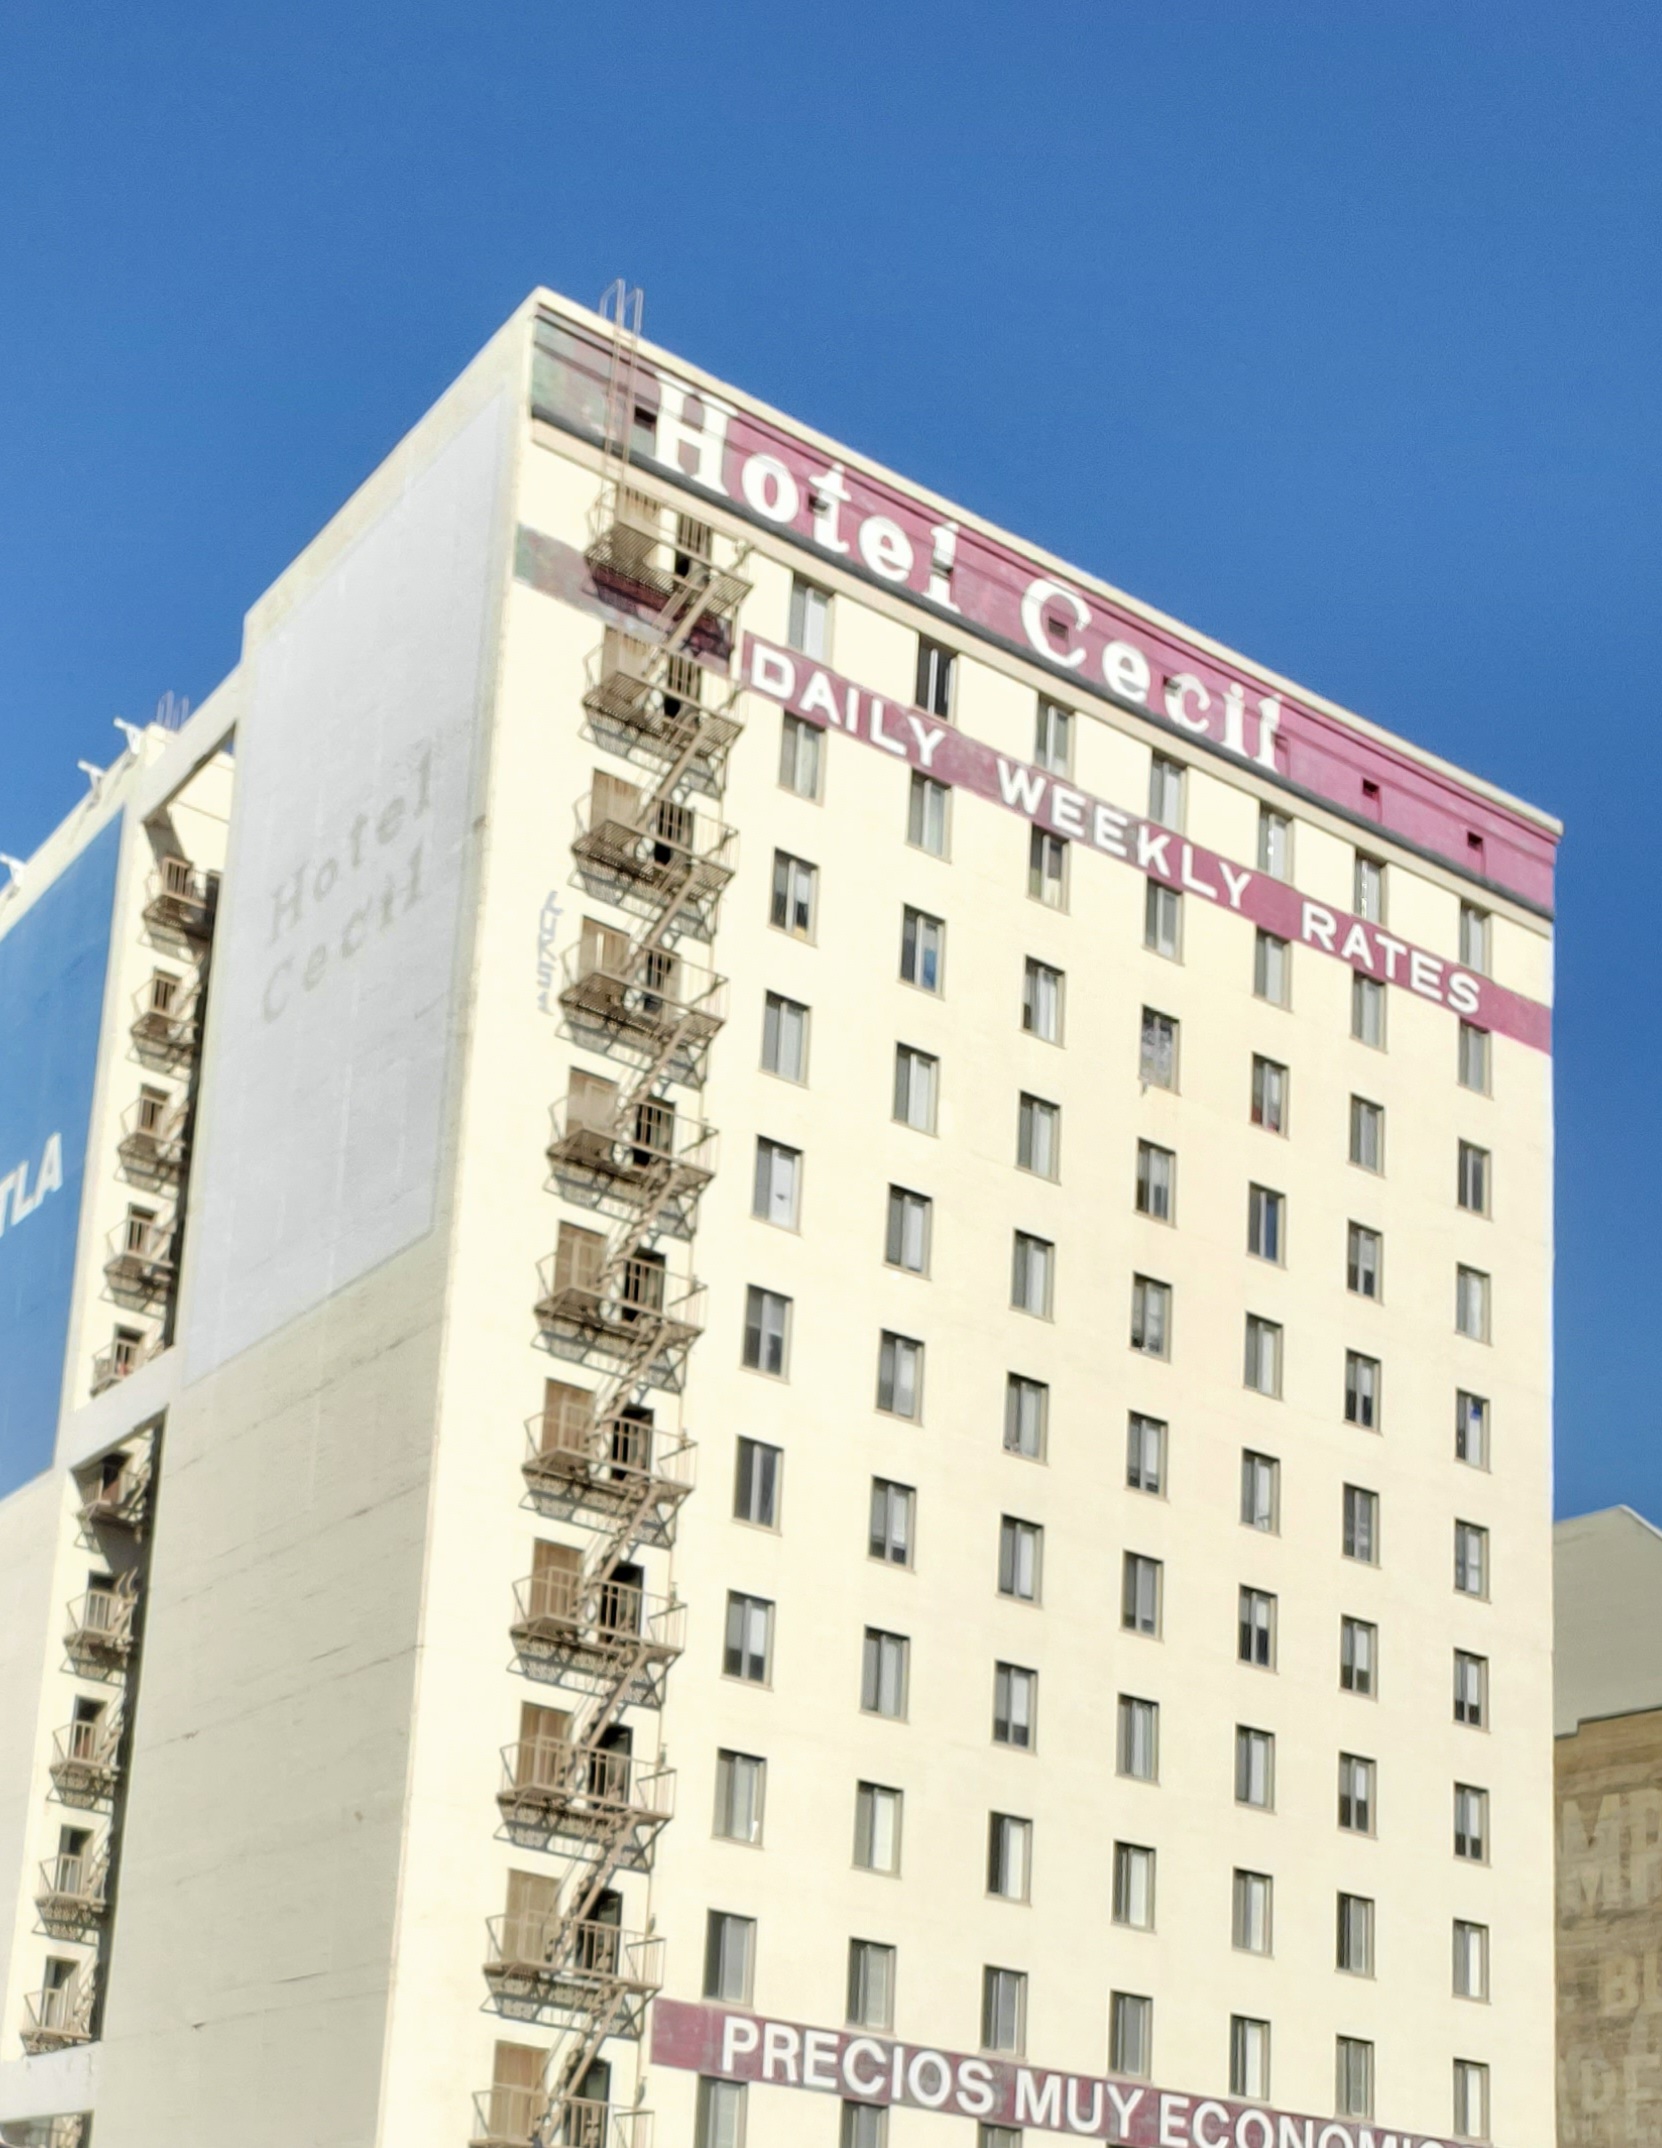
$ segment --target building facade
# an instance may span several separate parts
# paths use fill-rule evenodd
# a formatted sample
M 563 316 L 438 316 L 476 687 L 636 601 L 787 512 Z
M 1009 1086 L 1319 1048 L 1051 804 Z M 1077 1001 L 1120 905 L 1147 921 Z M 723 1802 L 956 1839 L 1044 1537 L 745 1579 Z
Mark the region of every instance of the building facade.
M 0 988 L 19 1046 L 0 1092 L 10 1203 L 0 1262 L 0 2141 L 495 2148 L 924 2148 L 1076 2137 L 1247 2148 L 1550 2138 L 1550 819 L 792 422 L 603 318 L 543 292 L 530 301 L 248 615 L 240 666 L 178 732 L 145 731 L 0 901 Z
M 1662 1533 L 1629 1508 L 1620 1507 L 1563 1521 L 1555 1531 L 1555 1767 L 1558 1835 L 1559 2141 L 1563 2148 L 1632 2148 L 1662 2140 L 1662 1650 Z

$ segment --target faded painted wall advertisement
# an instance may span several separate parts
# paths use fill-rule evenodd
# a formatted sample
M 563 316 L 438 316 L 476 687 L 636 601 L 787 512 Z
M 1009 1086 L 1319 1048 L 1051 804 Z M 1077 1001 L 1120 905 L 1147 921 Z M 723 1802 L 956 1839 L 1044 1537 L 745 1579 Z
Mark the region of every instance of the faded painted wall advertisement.
M 116 820 L 106 827 L 0 940 L 0 1498 L 49 1467 L 53 1454 L 67 1342 L 87 1141 L 96 1070 L 121 826 Z

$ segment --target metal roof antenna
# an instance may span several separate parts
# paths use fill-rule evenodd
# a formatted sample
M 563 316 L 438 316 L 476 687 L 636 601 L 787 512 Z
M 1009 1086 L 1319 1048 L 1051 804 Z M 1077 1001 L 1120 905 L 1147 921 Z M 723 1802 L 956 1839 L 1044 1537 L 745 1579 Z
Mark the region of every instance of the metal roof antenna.
M 0 851 L 0 864 L 8 868 L 10 875 L 8 888 L 21 886 L 26 874 L 26 862 Z
M 136 755 L 144 727 L 130 722 L 118 716 L 112 719 L 113 725 L 124 735 L 126 752 Z
M 93 799 L 97 798 L 106 771 L 84 759 L 78 759 L 76 764 L 78 769 L 87 776 L 89 783 L 89 796 Z

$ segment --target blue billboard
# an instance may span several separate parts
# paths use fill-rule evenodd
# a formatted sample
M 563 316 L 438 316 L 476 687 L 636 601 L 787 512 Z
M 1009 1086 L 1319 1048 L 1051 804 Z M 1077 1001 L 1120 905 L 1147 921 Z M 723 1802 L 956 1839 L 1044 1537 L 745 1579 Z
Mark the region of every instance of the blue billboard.
M 121 824 L 112 820 L 0 940 L 0 1498 L 50 1467 L 54 1449 L 72 1296 L 78 1227 L 107 968 Z

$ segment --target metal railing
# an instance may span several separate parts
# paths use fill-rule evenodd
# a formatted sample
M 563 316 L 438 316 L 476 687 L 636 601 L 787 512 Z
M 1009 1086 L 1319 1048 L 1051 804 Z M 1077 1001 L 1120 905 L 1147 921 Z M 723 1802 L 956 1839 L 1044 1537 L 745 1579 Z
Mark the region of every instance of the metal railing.
M 25 2051 L 32 2055 L 90 2041 L 93 1991 L 90 1980 L 78 1976 L 65 1985 L 46 1988 L 25 1998 L 25 2019 L 22 2036 Z
M 43 1921 L 51 1930 L 81 1929 L 100 1918 L 106 1906 L 107 1852 L 101 1848 L 95 1852 L 59 1854 L 42 1862 L 34 1901 Z
M 181 978 L 171 996 L 159 1000 L 149 983 L 134 996 L 135 1015 L 130 1033 L 141 1057 L 153 1057 L 172 1062 L 191 1056 L 199 1044 L 202 999 L 200 978 Z
M 699 816 L 691 806 L 646 796 L 631 801 L 612 793 L 592 795 L 583 808 L 579 832 L 571 845 L 576 856 L 598 873 L 625 880 L 656 899 L 695 910 L 708 903 L 728 885 L 736 866 L 737 834 L 729 825 Z
M 726 1018 L 727 979 L 659 948 L 632 942 L 618 955 L 584 943 L 566 954 L 561 1001 L 571 1015 L 648 1046 L 684 1044 L 694 1050 L 710 1042 Z
M 116 1336 L 103 1350 L 96 1353 L 93 1362 L 91 1390 L 94 1395 L 100 1394 L 134 1372 L 154 1355 L 159 1343 L 159 1336 L 130 1337 Z
M 647 1360 L 685 1350 L 704 1328 L 706 1291 L 697 1281 L 671 1274 L 658 1260 L 624 1252 L 613 1256 L 593 1274 L 550 1283 L 536 1307 L 541 1324 L 583 1340 L 612 1344 L 631 1359 Z M 552 1257 L 548 1265 L 551 1276 L 555 1263 Z
M 675 1773 L 619 1749 L 574 1744 L 565 1738 L 547 1736 L 517 1741 L 502 1749 L 503 1779 L 497 1802 L 507 1817 L 539 1816 L 561 1819 L 582 1834 L 640 1828 L 655 1830 L 674 1816 Z
M 679 1433 L 669 1433 L 617 1406 L 598 1414 L 586 1397 L 562 1396 L 527 1420 L 528 1451 L 523 1469 L 528 1478 L 573 1482 L 610 1492 L 619 1499 L 656 1492 L 679 1500 L 693 1489 L 695 1443 Z
M 107 1711 L 95 1721 L 73 1723 L 55 1734 L 49 1771 L 58 1795 L 67 1803 L 81 1805 L 106 1799 L 113 1791 L 118 1778 L 122 1725 L 119 1715 Z
M 150 1462 L 147 1446 L 145 1452 L 121 1454 L 118 1470 L 108 1477 L 100 1476 L 83 1484 L 84 1495 L 79 1510 L 79 1518 L 84 1528 L 111 1527 L 132 1529 L 143 1519 L 150 1481 Z
M 107 1670 L 124 1664 L 134 1645 L 137 1602 L 135 1589 L 124 1581 L 110 1588 L 94 1587 L 68 1606 L 69 1624 L 63 1639 L 69 1660 L 79 1669 Z
M 475 2095 L 474 2124 L 468 2148 L 651 2148 L 651 2112 L 610 2104 L 585 2097 L 554 2094 L 545 2089 L 500 2084 Z
M 183 1172 L 189 1114 L 186 1098 L 174 1098 L 146 1124 L 147 1101 L 140 1099 L 123 1116 L 124 1131 L 118 1146 L 118 1156 L 124 1173 L 131 1179 L 146 1185 L 169 1185 L 177 1183 Z
M 508 1985 L 554 2004 L 588 2005 L 592 1997 L 623 1993 L 645 1998 L 661 1987 L 664 1941 L 601 1921 L 567 1919 L 556 1911 L 531 1910 L 505 1912 L 487 1920 L 488 1948 L 484 1974 L 494 1986 Z
M 635 486 L 624 483 L 607 486 L 598 508 L 598 529 L 585 554 L 596 579 L 637 595 L 657 607 L 660 625 L 667 629 L 699 619 L 718 624 L 731 617 L 752 585 L 732 568 L 717 563 L 717 539 L 710 526 L 680 512 Z
M 579 1572 L 552 1571 L 534 1575 L 514 1585 L 515 1616 L 510 1630 L 517 1647 L 634 1664 L 672 1661 L 684 1648 L 685 1602 L 677 1598 L 648 1593 L 639 1585 L 610 1576 L 599 1580 Z
M 175 1221 L 158 1221 L 140 1226 L 131 1221 L 116 1226 L 109 1235 L 110 1256 L 105 1263 L 105 1274 L 112 1291 L 148 1300 L 166 1293 L 172 1286 L 175 1274 L 177 1227 Z
M 605 1181 L 622 1193 L 637 1193 L 641 1199 L 683 1198 L 703 1190 L 715 1173 L 718 1145 L 715 1130 L 703 1121 L 678 1113 L 672 1101 L 655 1096 L 609 1095 L 593 1096 L 579 1092 L 554 1107 L 554 1131 L 547 1152 L 551 1166 Z
M 218 876 L 196 869 L 187 860 L 171 857 L 163 859 L 149 881 L 144 917 L 151 930 L 167 935 L 206 940 L 212 936 Z

